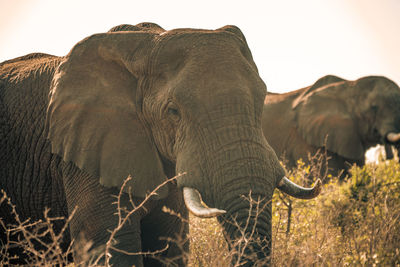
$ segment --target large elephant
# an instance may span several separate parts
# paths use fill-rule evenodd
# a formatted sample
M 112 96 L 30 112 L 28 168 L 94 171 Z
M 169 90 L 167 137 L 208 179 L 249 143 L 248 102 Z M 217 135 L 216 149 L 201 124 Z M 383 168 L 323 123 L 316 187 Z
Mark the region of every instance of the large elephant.
M 119 25 L 108 32 L 93 35 L 81 41 L 64 58 L 43 54 L 32 54 L 4 62 L 0 64 L 1 92 L 0 184 L 15 204 L 22 220 L 30 217 L 33 221 L 42 218 L 45 207 L 50 207 L 50 216 L 66 216 L 76 208 L 69 227 L 71 239 L 78 238 L 82 234 L 94 243 L 93 249 L 103 246 L 118 223 L 114 198 L 127 176 L 132 174 L 133 178 L 127 185 L 132 187 L 133 201 L 140 203 L 148 193 L 169 178 L 181 173 L 186 173 L 163 187 L 147 203 L 146 207 L 137 211 L 115 237 L 117 249 L 132 252 L 161 250 L 169 241 L 169 246 L 162 255 L 173 260 L 189 249 L 187 243 L 181 248 L 169 240 L 179 237 L 184 240 L 189 228 L 184 220 L 163 211 L 164 206 L 188 219 L 188 210 L 201 217 L 218 216 L 232 251 L 236 251 L 238 245 L 231 242 L 241 235 L 238 227 L 244 227 L 246 236 L 253 233 L 253 240 L 258 240 L 247 247 L 240 261 L 250 267 L 257 261 L 268 261 L 271 238 L 271 200 L 274 188 L 300 198 L 313 198 L 320 192 L 320 181 L 312 188 L 299 187 L 285 178 L 285 172 L 263 134 L 261 126 L 262 111 L 266 88 L 259 75 L 244 36 L 237 26 L 228 26 L 215 30 L 180 29 L 168 31 L 153 23 L 143 23 L 136 25 Z M 112 249 L 111 263 L 117 266 L 156 266 L 161 263 L 151 258 L 138 255 L 128 255 Z M 247 221 L 251 204 L 244 198 L 250 194 L 265 208 Z M 13 222 L 8 210 L 3 204 L 0 215 L 8 223 Z M 123 192 L 122 204 L 129 203 L 128 192 Z M 186 261 L 181 258 L 175 264 L 184 265 Z M 210 208 L 204 206 L 197 193 Z M 234 217 L 237 224 L 229 223 Z
M 282 94 L 268 93 L 265 99 L 262 127 L 265 136 L 271 146 L 279 157 L 284 157 L 290 167 L 295 166 L 298 159 L 302 158 L 306 162 L 308 162 L 308 154 L 312 155 L 319 151 L 327 150 L 329 172 L 334 175 L 341 175 L 341 179 L 345 177 L 351 164 L 364 165 L 365 161 L 364 155 L 367 149 L 378 144 L 385 145 L 389 158 L 394 156 L 390 152 L 390 145 L 398 146 L 400 138 L 400 88 L 392 81 L 382 76 L 367 76 L 354 81 L 350 81 L 331 75 L 321 78 L 312 85 L 298 90 Z

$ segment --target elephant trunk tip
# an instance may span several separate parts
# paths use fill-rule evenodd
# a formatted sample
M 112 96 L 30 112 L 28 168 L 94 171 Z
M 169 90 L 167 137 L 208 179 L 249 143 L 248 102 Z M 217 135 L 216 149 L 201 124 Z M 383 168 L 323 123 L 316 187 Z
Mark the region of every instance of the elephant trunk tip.
M 296 184 L 288 179 L 287 177 L 283 177 L 279 183 L 277 187 L 279 189 L 283 192 L 293 197 L 299 198 L 302 199 L 311 199 L 316 197 L 320 194 L 322 187 L 322 183 L 320 179 L 317 179 L 314 186 L 311 188 L 305 188 Z

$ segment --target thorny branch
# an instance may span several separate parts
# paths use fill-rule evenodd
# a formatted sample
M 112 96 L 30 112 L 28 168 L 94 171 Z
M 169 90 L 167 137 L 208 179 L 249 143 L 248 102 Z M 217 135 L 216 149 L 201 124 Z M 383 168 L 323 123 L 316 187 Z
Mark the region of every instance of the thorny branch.
M 112 230 L 109 238 L 106 244 L 104 253 L 106 266 L 111 265 L 109 264 L 111 257 L 110 249 L 112 250 L 129 255 L 152 255 L 160 253 L 168 249 L 168 245 L 164 248 L 158 251 L 150 252 L 129 252 L 115 248 L 113 245 L 115 238 L 116 234 L 120 231 L 127 222 L 132 215 L 140 209 L 145 207 L 144 206 L 151 198 L 153 196 L 157 195 L 157 191 L 161 188 L 184 174 L 180 174 L 176 176 L 166 180 L 161 184 L 157 186 L 154 190 L 149 193 L 139 205 L 135 205 L 132 198 L 131 194 L 129 192 L 129 197 L 131 205 L 132 205 L 133 209 L 127 212 L 125 216 L 122 215 L 122 211 L 126 211 L 121 205 L 121 196 L 123 195 L 123 191 L 129 181 L 133 178 L 130 176 L 127 177 L 124 182 L 117 197 L 117 201 L 114 203 L 117 204 L 118 223 L 117 227 Z M 98 259 L 98 262 L 102 256 L 101 254 Z

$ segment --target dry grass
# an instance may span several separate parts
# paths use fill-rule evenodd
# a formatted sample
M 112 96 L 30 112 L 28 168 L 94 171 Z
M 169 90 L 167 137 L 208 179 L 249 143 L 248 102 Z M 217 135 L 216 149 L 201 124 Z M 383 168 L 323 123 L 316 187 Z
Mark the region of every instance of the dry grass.
M 212 266 L 219 267 L 228 266 L 231 261 L 231 256 L 228 250 L 228 247 L 222 233 L 222 228 L 218 223 L 216 218 L 207 219 L 203 219 L 190 215 L 190 251 L 192 252 L 189 256 L 189 267 L 195 267 Z
M 374 165 L 368 165 L 363 168 L 354 167 L 351 171 L 353 177 L 340 184 L 337 179 L 331 179 L 331 183 L 325 184 L 321 196 L 312 200 L 297 200 L 284 195 L 276 189 L 273 200 L 272 262 L 274 266 L 400 266 L 400 165 L 394 161 L 389 161 Z M 0 220 L 0 225 L 8 236 L 19 232 L 23 237 L 19 243 L 30 256 L 31 265 L 52 266 L 59 264 L 67 264 L 67 254 L 60 251 L 60 242 L 62 233 L 55 233 L 52 229 L 52 222 L 62 218 L 50 218 L 46 215 L 44 220 L 37 222 L 19 222 L 15 225 L 6 227 Z M 214 266 L 219 267 L 230 266 L 232 256 L 223 237 L 222 229 L 215 219 L 201 219 L 190 216 L 190 254 L 186 255 L 190 266 Z M 113 249 L 111 240 L 98 254 L 89 254 L 90 242 L 76 240 L 70 247 L 70 251 L 79 251 L 83 266 L 92 266 L 99 262 L 99 254 L 104 256 L 106 251 Z M 312 171 L 311 167 L 300 164 L 300 167 L 291 174 L 291 179 L 304 184 L 305 177 Z M 0 265 L 7 265 L 10 259 L 7 255 L 8 248 L 16 244 L 7 243 L 2 245 Z M 37 251 L 35 246 L 44 235 L 53 241 L 45 245 L 45 250 Z M 137 206 L 130 211 L 121 212 L 121 223 Z M 0 201 L 7 202 L 8 198 L 4 195 Z

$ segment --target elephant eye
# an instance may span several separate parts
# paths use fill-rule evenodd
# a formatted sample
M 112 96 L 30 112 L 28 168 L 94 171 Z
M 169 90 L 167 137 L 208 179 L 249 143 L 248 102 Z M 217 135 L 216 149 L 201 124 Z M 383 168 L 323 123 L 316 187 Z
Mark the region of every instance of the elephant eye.
M 174 108 L 168 108 L 168 113 L 171 115 L 178 116 L 179 114 L 178 110 Z
M 172 103 L 169 103 L 167 109 L 167 113 L 170 119 L 171 119 L 176 122 L 180 120 L 180 113 L 176 105 Z

